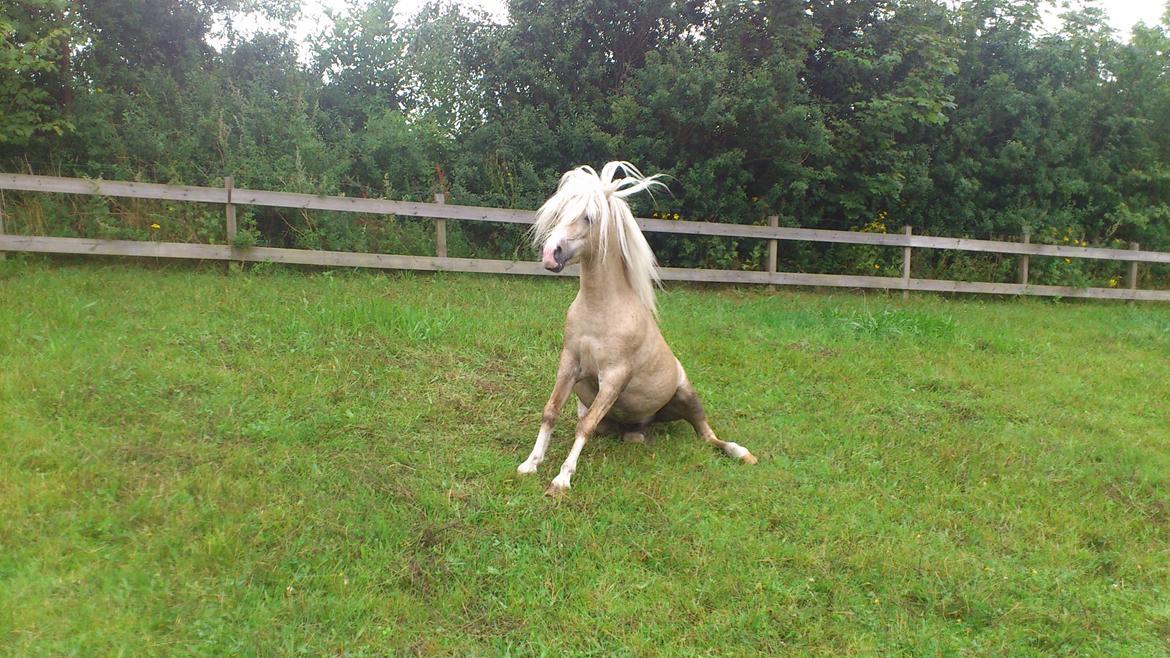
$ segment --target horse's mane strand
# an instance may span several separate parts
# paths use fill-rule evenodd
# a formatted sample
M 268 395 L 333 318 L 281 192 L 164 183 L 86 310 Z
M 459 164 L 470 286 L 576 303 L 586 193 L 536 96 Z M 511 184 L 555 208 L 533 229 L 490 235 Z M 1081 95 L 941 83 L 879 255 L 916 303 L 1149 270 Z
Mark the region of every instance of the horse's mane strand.
M 602 259 L 606 258 L 610 232 L 615 231 L 629 282 L 640 300 L 652 314 L 656 315 L 655 286 L 661 282 L 656 259 L 625 199 L 641 191 L 650 191 L 656 186 L 665 188 L 664 184 L 658 181 L 659 175 L 645 176 L 629 162 L 616 161 L 605 164 L 599 174 L 590 166 L 581 166 L 567 172 L 562 176 L 556 193 L 539 208 L 532 232 L 534 244 L 539 248 L 562 222 L 571 222 L 585 213 L 598 226 Z M 614 177 L 620 168 L 625 175 L 615 181 Z

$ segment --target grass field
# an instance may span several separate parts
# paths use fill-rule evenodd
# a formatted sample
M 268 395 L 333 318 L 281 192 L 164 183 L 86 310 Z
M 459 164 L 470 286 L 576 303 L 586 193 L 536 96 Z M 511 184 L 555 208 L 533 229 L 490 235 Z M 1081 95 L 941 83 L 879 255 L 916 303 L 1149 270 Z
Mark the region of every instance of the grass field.
M 744 467 L 703 445 L 683 423 L 662 428 L 646 446 L 601 437 L 587 446 L 569 496 L 553 501 L 541 495 L 568 448 L 575 405 L 568 404 L 541 474 L 521 479 L 514 470 L 530 449 L 555 368 L 563 312 L 575 293 L 574 282 L 476 276 L 256 270 L 229 276 L 209 269 L 13 259 L 0 264 L 0 652 L 6 655 L 752 655 L 1166 655 L 1170 648 L 1170 307 L 1150 305 L 870 295 L 671 286 L 660 298 L 664 331 L 703 397 L 717 432 L 750 448 L 761 463 Z

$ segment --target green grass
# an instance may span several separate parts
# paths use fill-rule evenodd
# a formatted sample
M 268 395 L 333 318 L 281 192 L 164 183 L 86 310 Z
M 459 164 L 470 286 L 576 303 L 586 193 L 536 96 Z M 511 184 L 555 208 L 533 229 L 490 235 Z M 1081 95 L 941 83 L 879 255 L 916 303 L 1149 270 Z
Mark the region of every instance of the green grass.
M 261 271 L 226 276 L 216 271 L 86 262 L 74 265 L 12 259 L 0 266 L 0 653 L 7 655 L 749 655 L 1166 655 L 1170 646 L 1170 313 L 1166 306 L 868 295 L 671 286 L 660 298 L 664 332 L 701 393 L 717 433 L 750 448 L 761 464 L 741 466 L 702 444 L 683 423 L 661 428 L 647 446 L 601 437 L 587 445 L 569 496 L 556 502 L 541 495 L 567 451 L 575 404 L 568 404 L 544 467 L 536 478 L 519 478 L 513 470 L 529 451 L 553 376 L 564 310 L 576 291 L 572 282 L 479 276 Z

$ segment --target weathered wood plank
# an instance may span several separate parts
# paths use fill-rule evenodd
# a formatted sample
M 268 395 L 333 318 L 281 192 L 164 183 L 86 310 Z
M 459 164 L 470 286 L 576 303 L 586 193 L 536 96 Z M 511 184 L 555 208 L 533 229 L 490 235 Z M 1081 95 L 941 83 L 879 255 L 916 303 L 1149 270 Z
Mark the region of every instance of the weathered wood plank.
M 392 214 L 405 216 L 499 222 L 504 223 L 532 224 L 535 220 L 534 211 L 400 201 L 368 198 L 327 196 L 284 192 L 274 192 L 237 188 L 233 193 L 233 202 L 237 204 L 317 210 L 326 210 L 375 214 Z
M 910 240 L 910 246 L 917 247 L 1008 254 L 1022 254 L 1041 256 L 1166 263 L 1170 263 L 1170 252 L 1138 251 L 1130 251 L 1119 249 L 1088 247 L 1072 247 L 1061 245 L 1049 245 L 1029 243 L 1023 243 L 924 236 L 913 236 Z
M 32 236 L 0 235 L 0 250 L 65 254 L 191 259 L 202 260 L 229 260 L 234 258 L 248 262 L 269 262 L 337 267 L 361 267 L 434 271 L 454 271 L 511 274 L 553 275 L 536 262 L 520 262 L 489 260 L 390 255 L 259 247 L 234 250 L 227 245 L 218 245 Z M 578 271 L 574 268 L 568 268 L 560 275 L 573 276 Z
M 916 235 L 870 233 L 787 227 L 777 227 L 637 218 L 644 231 L 682 234 L 854 244 L 896 247 L 907 247 L 1009 254 L 1147 262 L 1170 263 L 1170 252 L 1140 251 L 1091 247 L 1077 247 Z
M 244 259 L 251 262 L 267 262 L 334 267 L 363 267 L 367 268 L 505 274 L 519 274 L 543 276 L 575 276 L 578 270 L 574 267 L 557 274 L 547 271 L 536 261 L 523 261 L 519 262 L 484 259 L 450 258 L 377 254 L 256 247 L 245 250 Z
M 746 271 L 682 269 L 665 268 L 662 279 L 671 280 L 741 284 L 763 284 L 900 290 L 907 286 L 910 290 L 927 292 L 1054 296 L 1058 297 L 1156 301 L 1170 301 L 1170 291 L 1156 290 L 1134 290 L 1110 288 L 1079 288 L 1064 286 L 1023 285 L 1012 283 L 969 282 L 925 279 L 910 279 L 907 285 L 901 277 L 889 277 L 801 273 L 774 273 Z
M 776 227 L 710 222 L 679 221 L 644 218 L 636 218 L 643 231 L 678 234 L 806 241 L 833 242 L 853 244 L 864 244 L 888 246 L 904 246 L 905 236 L 842 231 L 833 231 L 787 227 Z
M 1012 283 L 964 282 L 957 281 L 912 279 L 911 286 L 914 290 L 951 293 L 967 293 L 1048 296 L 1058 297 L 1109 299 L 1123 300 L 1170 301 L 1170 291 L 1160 290 L 1130 290 L 1114 288 L 1080 288 L 1064 286 L 1032 285 L 1024 286 Z
M 123 256 L 131 256 L 209 260 L 222 260 L 230 258 L 230 248 L 226 245 L 217 245 L 96 239 L 84 238 L 66 238 L 16 235 L 2 235 L 0 239 L 0 249 L 29 252 L 90 255 Z
M 271 262 L 332 267 L 352 267 L 546 276 L 576 276 L 578 268 L 572 267 L 559 274 L 550 273 L 537 262 L 353 253 L 258 247 L 234 250 L 226 245 L 216 245 L 8 235 L 0 235 L 0 251 L 26 251 L 31 252 L 212 260 L 227 260 L 235 258 L 251 262 Z M 762 284 L 882 289 L 954 293 L 1019 294 L 1129 300 L 1170 301 L 1170 291 L 1099 288 L 1077 288 L 1061 286 L 1028 286 L 1010 283 L 967 282 L 923 279 L 910 279 L 908 283 L 899 277 L 893 277 L 676 268 L 663 268 L 661 277 L 666 280 L 742 284 Z
M 0 189 L 55 193 L 78 194 L 200 202 L 219 203 L 227 203 L 227 191 L 222 188 L 217 188 L 117 181 L 108 181 L 1 173 L 0 178 Z
M 1170 263 L 1170 252 L 1163 252 L 1023 243 L 914 235 L 886 234 L 706 222 L 678 221 L 638 218 L 644 231 L 679 234 L 902 247 L 956 250 L 993 253 L 1157 263 Z M 231 191 L 230 202 L 236 204 L 338 211 L 522 224 L 534 223 L 534 211 L 346 197 L 252 190 L 237 188 Z M 93 180 L 0 173 L 0 189 L 204 202 L 229 203 L 228 191 L 223 188 L 164 185 L 144 183 Z

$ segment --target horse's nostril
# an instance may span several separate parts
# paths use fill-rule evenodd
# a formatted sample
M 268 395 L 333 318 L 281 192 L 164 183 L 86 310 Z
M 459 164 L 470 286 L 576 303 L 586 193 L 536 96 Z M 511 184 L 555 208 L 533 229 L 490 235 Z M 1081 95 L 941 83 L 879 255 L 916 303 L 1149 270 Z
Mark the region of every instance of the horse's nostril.
M 562 246 L 557 246 L 554 250 L 553 255 L 555 260 L 560 261 L 562 256 Z

